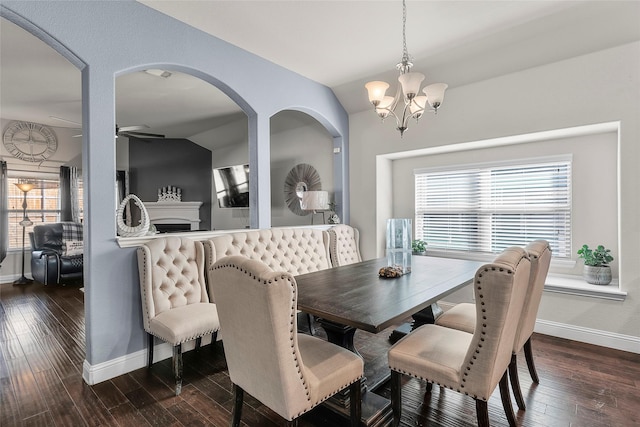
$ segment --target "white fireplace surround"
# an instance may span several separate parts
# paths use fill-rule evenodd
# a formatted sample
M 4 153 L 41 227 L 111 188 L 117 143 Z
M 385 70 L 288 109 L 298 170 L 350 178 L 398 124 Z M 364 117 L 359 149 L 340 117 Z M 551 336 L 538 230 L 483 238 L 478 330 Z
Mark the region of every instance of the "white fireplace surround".
M 200 219 L 199 214 L 199 209 L 203 202 L 185 202 L 163 201 L 157 202 L 143 202 L 148 212 L 151 224 L 190 224 L 190 230 L 199 230 Z

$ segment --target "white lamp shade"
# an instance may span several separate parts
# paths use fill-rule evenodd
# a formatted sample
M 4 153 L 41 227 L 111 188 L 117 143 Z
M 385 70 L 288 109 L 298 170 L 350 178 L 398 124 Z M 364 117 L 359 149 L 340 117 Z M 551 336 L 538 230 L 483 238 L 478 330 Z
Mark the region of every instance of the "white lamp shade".
M 24 182 L 22 183 L 17 183 L 15 184 L 19 189 L 25 193 L 26 193 L 33 189 L 36 186 L 32 183 Z
M 386 118 L 389 114 L 391 110 L 392 105 L 395 99 L 394 97 L 390 96 L 385 96 L 378 106 L 376 107 L 376 111 L 380 118 Z
M 416 96 L 413 100 L 410 105 L 410 110 L 411 114 L 416 114 L 414 113 L 420 112 L 425 108 L 427 100 L 427 96 L 422 95 L 420 96 Z M 422 115 L 421 113 L 420 113 L 418 117 Z
M 418 93 L 420 89 L 420 85 L 425 78 L 424 74 L 415 72 L 410 72 L 400 75 L 398 78 L 398 80 L 401 84 L 404 96 L 408 99 L 412 98 Z
M 366 84 L 365 87 L 368 91 L 369 101 L 375 105 L 379 104 L 385 97 L 386 90 L 388 89 L 389 85 L 388 83 L 381 81 L 371 81 Z
M 444 97 L 445 90 L 448 88 L 448 85 L 444 83 L 437 83 L 426 86 L 423 90 L 427 98 L 429 105 L 433 108 L 437 108 L 442 104 Z
M 302 210 L 329 210 L 329 197 L 327 191 L 306 191 L 302 193 L 302 197 L 300 202 Z

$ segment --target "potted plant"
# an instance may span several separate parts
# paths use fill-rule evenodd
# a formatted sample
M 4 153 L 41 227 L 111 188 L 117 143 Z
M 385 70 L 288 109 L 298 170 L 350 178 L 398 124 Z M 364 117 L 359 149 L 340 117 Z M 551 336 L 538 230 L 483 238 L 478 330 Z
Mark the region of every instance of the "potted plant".
M 583 276 L 587 283 L 601 285 L 608 285 L 612 279 L 611 269 L 608 263 L 614 259 L 610 253 L 611 251 L 602 245 L 598 245 L 596 249 L 591 249 L 585 244 L 576 252 L 584 261 L 584 265 Z
M 424 241 L 419 239 L 417 239 L 412 241 L 412 253 L 415 255 L 424 255 L 426 254 L 426 250 L 427 242 Z

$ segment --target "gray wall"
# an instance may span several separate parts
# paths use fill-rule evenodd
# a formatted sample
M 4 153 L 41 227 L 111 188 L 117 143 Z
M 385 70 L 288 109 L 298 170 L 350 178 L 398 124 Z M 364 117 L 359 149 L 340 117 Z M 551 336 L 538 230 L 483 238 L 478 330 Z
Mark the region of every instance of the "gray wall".
M 304 111 L 318 120 L 332 136 L 334 145 L 342 149 L 338 164 L 348 163 L 348 116 L 330 89 L 182 23 L 134 1 L 77 1 L 59 2 L 37 1 L 3 1 L 0 7 L 1 15 L 38 36 L 68 59 L 81 70 L 83 91 L 83 176 L 85 188 L 85 280 L 86 358 L 84 377 L 89 380 L 95 367 L 123 366 L 133 369 L 144 365 L 126 365 L 122 357 L 137 354 L 146 348 L 146 338 L 142 325 L 138 272 L 134 248 L 121 249 L 116 239 L 115 196 L 115 142 L 113 136 L 115 120 L 115 79 L 120 74 L 152 67 L 189 73 L 216 86 L 240 106 L 248 117 L 249 153 L 252 192 L 250 220 L 251 227 L 269 227 L 271 218 L 270 189 L 270 117 L 286 108 Z M 340 189 L 345 204 L 348 199 L 346 170 L 338 168 L 334 180 Z M 276 89 L 287 86 L 286 92 Z
M 158 189 L 169 185 L 181 188 L 182 192 L 182 201 L 199 201 L 204 203 L 200 208 L 200 230 L 211 230 L 212 169 L 211 151 L 185 139 L 161 139 L 143 140 L 129 137 L 129 166 L 130 192 L 137 195 L 144 202 L 156 202 L 158 198 Z

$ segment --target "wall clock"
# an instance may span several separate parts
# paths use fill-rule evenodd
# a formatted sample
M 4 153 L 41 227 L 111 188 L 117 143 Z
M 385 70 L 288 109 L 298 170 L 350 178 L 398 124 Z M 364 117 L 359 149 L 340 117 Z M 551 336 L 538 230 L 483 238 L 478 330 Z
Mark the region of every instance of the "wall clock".
M 8 152 L 13 156 L 19 159 L 30 162 L 41 162 L 51 157 L 57 150 L 58 145 L 56 136 L 52 129 L 46 126 L 36 123 L 21 121 L 12 121 L 6 128 L 3 135 L 3 143 Z

